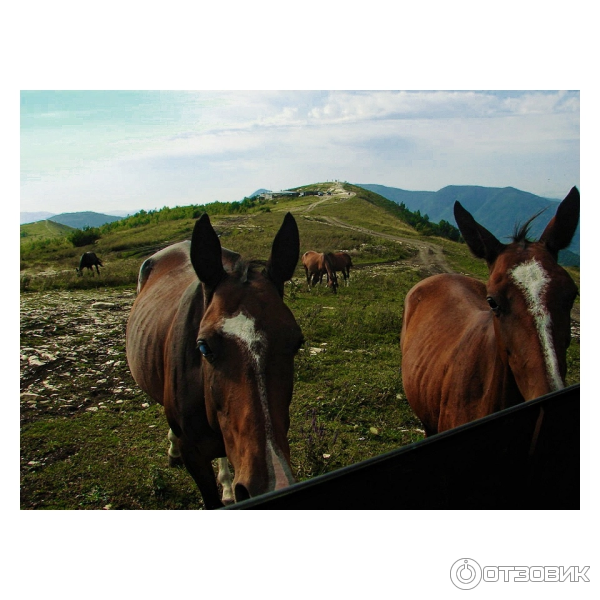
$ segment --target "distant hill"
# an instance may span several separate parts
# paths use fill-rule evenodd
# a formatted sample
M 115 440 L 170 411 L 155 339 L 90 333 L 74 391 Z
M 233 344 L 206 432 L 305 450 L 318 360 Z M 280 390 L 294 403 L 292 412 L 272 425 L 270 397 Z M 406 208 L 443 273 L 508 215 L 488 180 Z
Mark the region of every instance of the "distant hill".
M 533 222 L 531 229 L 532 238 L 539 236 L 556 211 L 556 200 L 541 197 L 512 187 L 502 188 L 492 188 L 477 186 L 447 186 L 436 192 L 420 191 L 413 191 L 373 184 L 356 184 L 399 204 L 403 203 L 411 211 L 419 210 L 422 215 L 428 215 L 431 221 L 437 223 L 442 219 L 454 224 L 453 206 L 456 199 L 473 215 L 475 219 L 495 235 L 502 242 L 507 242 L 506 238 L 512 234 L 516 224 L 525 222 L 538 211 L 546 209 L 540 217 Z M 578 227 L 569 250 L 571 254 L 580 254 L 580 227 Z M 566 195 L 569 190 L 564 190 Z M 570 261 L 575 260 L 571 256 Z
M 44 211 L 40 211 L 36 212 L 20 212 L 20 224 L 24 224 L 33 223 L 39 221 L 45 220 L 55 215 L 55 213 Z
M 26 241 L 60 237 L 67 235 L 69 232 L 73 231 L 73 228 L 50 220 L 40 220 L 33 223 L 28 223 L 20 225 L 20 236 L 22 241 Z
M 254 197 L 264 193 L 268 193 L 272 190 L 263 189 L 265 188 L 261 188 L 257 190 L 254 193 L 247 197 L 251 198 L 255 198 Z
M 82 229 L 85 227 L 98 227 L 104 224 L 120 220 L 124 217 L 115 216 L 88 211 L 86 212 L 64 213 L 52 216 L 49 220 L 78 229 Z
M 573 252 L 569 250 L 564 250 L 559 252 L 559 263 L 564 266 L 569 266 L 580 267 L 580 255 Z

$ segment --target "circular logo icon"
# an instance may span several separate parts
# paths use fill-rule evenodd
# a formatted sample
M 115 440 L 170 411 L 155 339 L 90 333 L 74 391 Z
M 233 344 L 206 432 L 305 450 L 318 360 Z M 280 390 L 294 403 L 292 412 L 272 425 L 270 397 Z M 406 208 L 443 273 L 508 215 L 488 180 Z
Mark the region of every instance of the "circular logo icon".
M 474 588 L 480 583 L 482 576 L 482 570 L 480 566 L 476 561 L 466 558 L 458 560 L 451 566 L 450 577 L 453 584 L 460 589 L 465 590 L 469 590 Z

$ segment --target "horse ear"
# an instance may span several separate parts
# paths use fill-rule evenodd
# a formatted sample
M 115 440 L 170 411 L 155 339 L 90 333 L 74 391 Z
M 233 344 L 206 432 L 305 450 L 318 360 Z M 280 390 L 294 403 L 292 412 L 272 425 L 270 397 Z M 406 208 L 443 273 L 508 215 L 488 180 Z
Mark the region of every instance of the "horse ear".
M 493 263 L 505 247 L 494 235 L 485 228 L 476 222 L 472 215 L 457 201 L 454 203 L 454 213 L 457 224 L 465 241 L 473 254 L 479 258 L 485 259 L 490 266 Z
M 267 263 L 267 275 L 276 286 L 283 297 L 283 284 L 292 278 L 299 259 L 299 232 L 295 219 L 289 211 L 285 216 L 282 224 L 274 239 L 272 246 L 271 255 Z
M 210 222 L 208 215 L 205 212 L 196 222 L 192 235 L 190 255 L 191 262 L 197 275 L 201 282 L 210 288 L 214 288 L 221 280 L 225 275 L 222 263 L 221 245 L 218 237 Z
M 569 246 L 571 242 L 579 221 L 580 209 L 580 195 L 577 188 L 573 187 L 567 196 L 560 204 L 555 215 L 549 223 L 540 238 L 540 241 L 544 243 L 550 252 L 557 258 L 559 251 Z

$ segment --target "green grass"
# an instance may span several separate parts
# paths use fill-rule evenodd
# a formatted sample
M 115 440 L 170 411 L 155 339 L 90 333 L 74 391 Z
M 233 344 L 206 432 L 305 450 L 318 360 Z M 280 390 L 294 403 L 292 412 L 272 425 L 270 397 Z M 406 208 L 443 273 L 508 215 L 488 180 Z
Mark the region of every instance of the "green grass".
M 166 464 L 165 443 L 166 436 L 165 421 L 162 407 L 155 405 L 145 409 L 140 408 L 144 398 L 139 398 L 116 410 L 107 409 L 99 413 L 88 413 L 34 422 L 22 434 L 22 444 L 26 447 L 27 463 L 22 465 L 21 494 L 23 508 L 66 509 L 177 509 L 200 508 L 201 498 L 195 485 L 184 469 L 168 469 Z
M 302 328 L 307 343 L 296 360 L 296 377 L 290 436 L 293 466 L 302 480 L 394 449 L 423 437 L 419 422 L 414 416 L 401 392 L 399 336 L 402 314 L 402 300 L 406 291 L 416 282 L 415 276 L 406 272 L 388 276 L 371 276 L 365 271 L 351 275 L 351 286 L 341 288 L 336 297 L 324 288 L 315 288 L 310 294 L 301 292 L 288 302 Z

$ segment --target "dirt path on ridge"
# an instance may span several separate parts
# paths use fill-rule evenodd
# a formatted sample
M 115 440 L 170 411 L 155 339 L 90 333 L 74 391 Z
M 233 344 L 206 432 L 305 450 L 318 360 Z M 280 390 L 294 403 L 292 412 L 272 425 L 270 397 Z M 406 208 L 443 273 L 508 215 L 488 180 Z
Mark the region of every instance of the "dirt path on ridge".
M 311 212 L 315 208 L 321 204 L 326 202 L 334 198 L 343 198 L 347 199 L 352 197 L 357 194 L 354 192 L 349 192 L 345 190 L 342 184 L 336 183 L 333 187 L 328 190 L 329 194 L 321 198 L 315 202 L 302 209 L 302 210 L 298 212 Z
M 401 262 L 415 267 L 430 275 L 441 273 L 453 272 L 446 259 L 440 246 L 433 243 L 412 238 L 403 237 L 382 233 L 363 227 L 348 224 L 335 217 L 320 217 L 327 223 L 331 225 L 390 240 L 415 248 L 418 252 L 414 256 Z
M 364 227 L 351 225 L 335 217 L 320 216 L 321 221 L 327 224 L 394 241 L 408 246 L 417 250 L 416 254 L 409 258 L 398 263 L 410 266 L 420 271 L 424 276 L 442 273 L 453 272 L 446 259 L 440 246 L 431 242 L 381 233 Z M 333 199 L 349 198 L 355 196 L 355 192 L 348 192 L 341 183 L 335 182 L 328 191 L 330 195 L 325 196 L 301 210 L 302 213 L 311 212 L 320 205 Z M 361 265 L 366 267 L 371 265 Z

